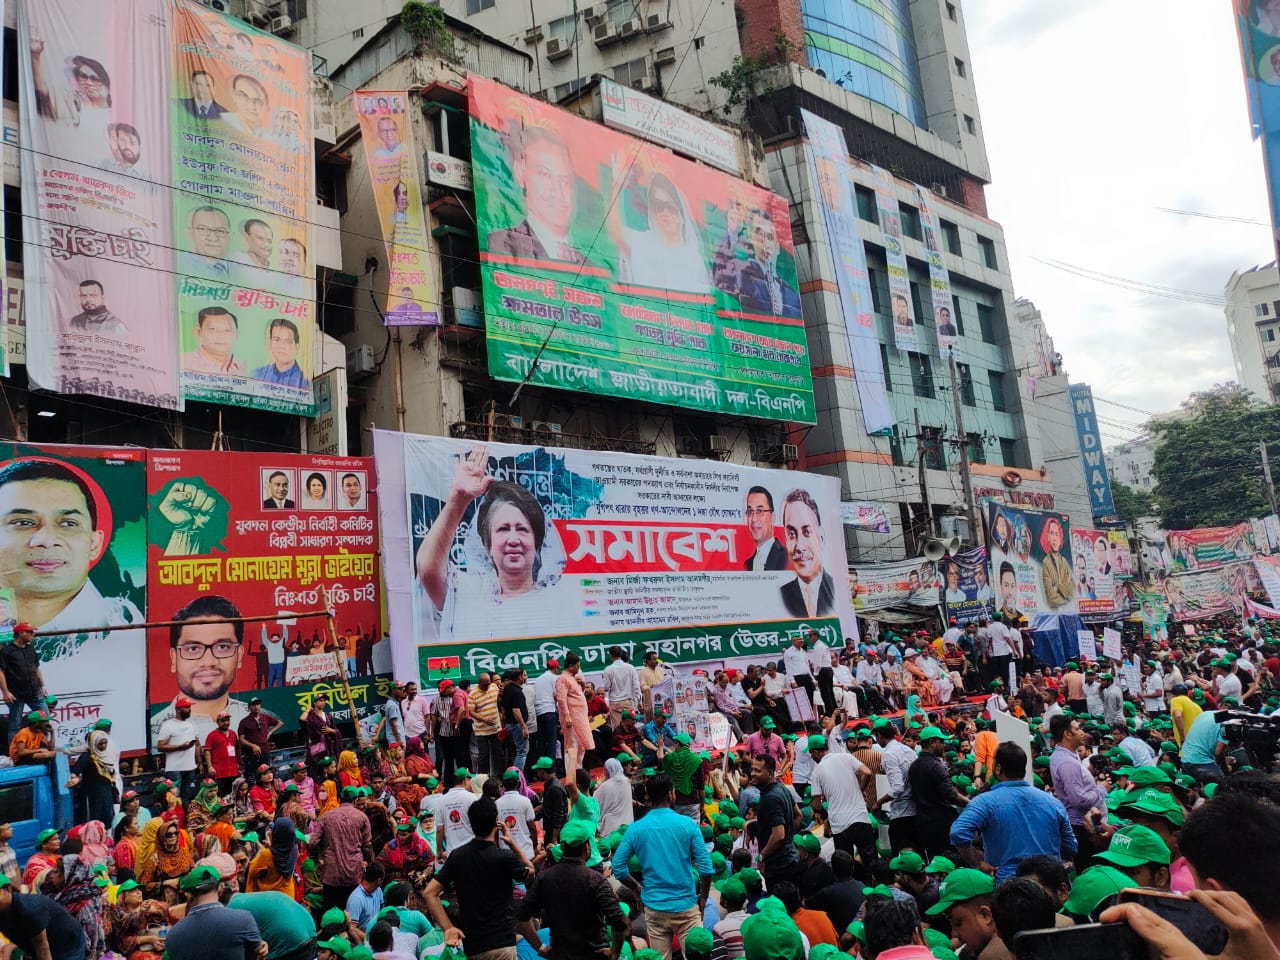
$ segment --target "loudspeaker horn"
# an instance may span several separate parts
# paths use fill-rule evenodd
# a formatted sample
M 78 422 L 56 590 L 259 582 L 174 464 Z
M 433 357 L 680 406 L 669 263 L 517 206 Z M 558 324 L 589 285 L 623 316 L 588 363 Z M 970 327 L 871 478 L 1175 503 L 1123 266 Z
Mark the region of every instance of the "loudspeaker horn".
M 931 538 L 925 542 L 923 550 L 923 555 L 927 560 L 935 562 L 941 559 L 946 554 L 946 546 L 944 542 L 937 539 Z

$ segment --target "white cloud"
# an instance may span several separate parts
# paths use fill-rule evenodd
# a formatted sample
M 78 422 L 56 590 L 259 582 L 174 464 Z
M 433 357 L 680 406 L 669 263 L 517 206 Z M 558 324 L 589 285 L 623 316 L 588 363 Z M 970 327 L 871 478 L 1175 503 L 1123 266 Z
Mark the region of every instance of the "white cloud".
M 1091 384 L 1095 395 L 1155 412 L 1173 408 L 1191 392 L 1234 377 L 1222 308 L 1154 297 L 1073 276 L 1033 260 L 1045 257 L 1124 278 L 1220 296 L 1232 270 L 1275 259 L 1266 226 L 1167 214 L 1158 208 L 1192 209 L 1220 215 L 1270 220 L 1259 146 L 1251 139 L 1231 4 L 1186 0 L 1141 4 L 1091 0 L 967 0 L 963 6 L 994 183 L 988 189 L 989 214 L 1005 226 L 1017 294 L 1036 301 L 1074 380 Z M 1102 404 L 1100 413 L 1130 422 L 1141 415 Z

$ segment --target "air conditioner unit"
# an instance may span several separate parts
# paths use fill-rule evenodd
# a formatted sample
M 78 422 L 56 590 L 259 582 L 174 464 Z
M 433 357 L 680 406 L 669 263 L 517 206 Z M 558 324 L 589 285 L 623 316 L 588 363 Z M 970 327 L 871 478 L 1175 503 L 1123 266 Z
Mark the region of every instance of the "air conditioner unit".
M 799 460 L 799 451 L 797 445 L 784 443 L 782 446 L 782 460 L 786 463 L 793 463 Z
M 656 13 L 647 15 L 645 26 L 646 31 L 651 33 L 660 31 L 672 27 L 671 22 L 663 14 Z
M 606 15 L 608 10 L 608 3 L 599 3 L 594 5 L 585 7 L 581 10 L 581 14 L 587 22 L 602 20 Z
M 936 194 L 942 197 L 947 197 L 948 194 L 946 185 L 940 182 L 935 182 L 930 184 L 930 189 Z
M 641 32 L 641 22 L 637 19 L 633 18 L 622 23 L 619 29 L 619 34 L 621 38 L 625 39 L 633 36 Z
M 527 29 L 524 35 L 524 42 L 527 44 L 535 44 L 543 38 L 543 31 L 541 26 L 535 26 Z
M 245 19 L 256 25 L 263 25 L 270 21 L 273 14 L 269 0 L 246 0 L 245 9 Z M 200 0 L 204 5 L 216 10 L 221 9 L 225 11 L 227 0 Z
M 532 421 L 530 429 L 535 433 L 562 435 L 562 424 L 556 422 L 544 421 Z
M 272 34 L 281 35 L 291 32 L 293 28 L 293 21 L 287 14 L 273 18 L 270 22 L 268 29 Z
M 346 365 L 349 378 L 353 380 L 367 378 L 374 375 L 377 371 L 377 365 L 372 347 L 366 343 L 348 349 L 346 355 Z
M 631 87 L 644 91 L 649 91 L 654 89 L 655 85 L 655 79 L 650 75 L 646 74 L 637 78 L 631 82 Z
M 668 47 L 657 51 L 655 55 L 655 65 L 666 65 L 674 63 L 677 61 L 676 52 L 674 47 Z
M 569 56 L 572 52 L 572 47 L 560 39 L 555 38 L 547 40 L 544 49 L 544 53 L 547 59 L 551 61 L 559 60 Z
M 729 452 L 732 446 L 730 439 L 722 435 L 711 435 L 706 438 L 705 447 L 705 452 L 715 454 L 724 454 Z
M 601 46 L 610 44 L 618 40 L 618 29 L 616 25 L 610 22 L 602 22 L 595 26 L 593 32 L 593 39 L 596 44 Z
M 517 415 L 503 414 L 493 414 L 493 426 L 497 428 L 501 427 L 506 428 L 523 429 L 524 425 L 522 417 Z

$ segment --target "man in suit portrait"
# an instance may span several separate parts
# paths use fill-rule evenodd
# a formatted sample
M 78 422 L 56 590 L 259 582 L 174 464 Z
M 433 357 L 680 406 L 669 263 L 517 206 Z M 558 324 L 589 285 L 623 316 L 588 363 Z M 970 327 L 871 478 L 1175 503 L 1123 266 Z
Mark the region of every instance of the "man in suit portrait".
M 747 313 L 776 316 L 799 317 L 801 311 L 800 298 L 795 288 L 781 276 L 778 263 L 780 251 L 775 225 L 768 211 L 757 209 L 752 211 L 749 232 L 749 242 L 746 246 L 749 256 L 735 260 L 717 275 L 716 284 L 729 293 L 738 297 L 741 310 Z
M 202 119 L 219 119 L 227 111 L 225 107 L 216 101 L 214 80 L 211 74 L 203 70 L 195 70 L 190 77 L 190 88 L 193 96 L 180 100 L 182 108 L 192 116 Z
M 780 588 L 781 599 L 788 613 L 794 618 L 809 618 L 835 615 L 833 576 L 823 570 L 823 534 L 818 506 L 810 494 L 802 489 L 793 489 L 784 501 L 783 518 L 786 549 L 797 577 Z
M 753 554 L 744 562 L 744 569 L 750 571 L 774 571 L 787 569 L 787 557 L 785 548 L 775 537 L 773 496 L 763 486 L 750 487 L 746 495 L 744 509 L 747 527 L 755 546 Z
M 285 472 L 276 470 L 270 474 L 267 481 L 267 496 L 263 502 L 263 509 L 294 509 L 296 505 L 294 500 L 288 498 L 289 486 L 289 477 Z
M 937 320 L 936 331 L 938 336 L 947 337 L 956 337 L 958 334 L 957 328 L 952 319 L 950 309 L 944 306 L 939 308 L 937 312 Z
M 529 125 L 524 129 L 513 170 L 525 200 L 525 218 L 517 226 L 488 233 L 486 248 L 488 252 L 523 258 L 560 261 L 577 264 L 586 263 L 586 257 L 569 243 L 568 230 L 573 218 L 575 185 L 575 177 L 568 148 L 552 130 Z

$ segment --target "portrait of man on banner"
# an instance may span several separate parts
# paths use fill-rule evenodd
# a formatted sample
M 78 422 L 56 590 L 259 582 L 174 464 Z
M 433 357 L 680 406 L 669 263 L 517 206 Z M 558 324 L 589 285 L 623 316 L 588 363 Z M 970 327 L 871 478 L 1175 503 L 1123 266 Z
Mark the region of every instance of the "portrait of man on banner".
M 784 502 L 783 517 L 786 550 L 796 577 L 780 587 L 781 600 L 788 614 L 798 618 L 805 618 L 835 615 L 834 580 L 823 568 L 823 548 L 824 538 L 818 504 L 807 491 L 797 488 L 788 493 Z

